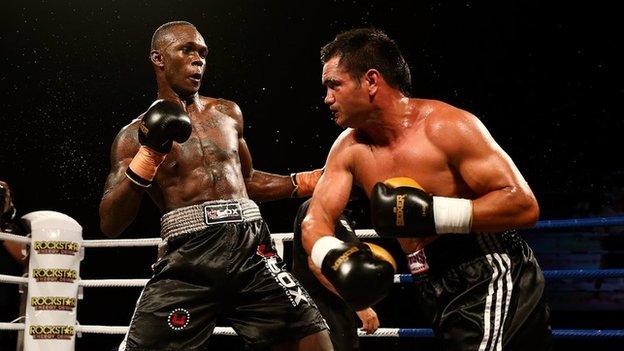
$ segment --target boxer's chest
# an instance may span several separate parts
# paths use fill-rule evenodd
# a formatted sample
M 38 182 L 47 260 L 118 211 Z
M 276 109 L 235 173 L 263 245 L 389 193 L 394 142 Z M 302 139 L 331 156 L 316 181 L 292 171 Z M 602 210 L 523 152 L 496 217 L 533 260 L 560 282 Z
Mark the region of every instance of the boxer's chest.
M 239 162 L 238 153 L 238 135 L 235 123 L 233 119 L 226 115 L 217 113 L 210 113 L 200 118 L 192 118 L 192 132 L 190 137 L 185 143 L 174 145 L 171 155 L 171 162 L 175 163 L 178 167 L 186 169 L 191 168 L 203 168 L 217 164 L 221 164 L 231 162 Z
M 416 137 L 409 138 L 397 145 L 390 147 L 373 147 L 362 145 L 353 156 L 353 171 L 355 180 L 365 191 L 369 195 L 374 185 L 389 178 L 398 177 L 408 177 L 417 181 L 427 192 L 443 196 L 451 196 L 465 191 L 465 184 L 457 172 L 448 163 L 447 157 L 425 139 Z

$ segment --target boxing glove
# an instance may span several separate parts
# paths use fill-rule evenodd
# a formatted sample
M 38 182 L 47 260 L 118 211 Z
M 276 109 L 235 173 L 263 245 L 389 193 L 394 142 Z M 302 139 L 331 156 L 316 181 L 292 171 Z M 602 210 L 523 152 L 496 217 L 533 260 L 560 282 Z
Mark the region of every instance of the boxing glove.
M 185 142 L 190 136 L 192 129 L 190 119 L 186 112 L 177 104 L 166 100 L 158 100 L 150 106 L 143 116 L 140 123 L 138 131 L 138 139 L 141 146 L 131 162 L 125 173 L 127 178 L 136 184 L 142 187 L 150 187 L 158 168 L 165 158 L 167 153 L 171 151 L 173 141 L 180 143 Z
M 375 185 L 371 194 L 371 214 L 373 227 L 380 236 L 404 237 L 423 237 L 447 233 L 466 233 L 470 232 L 472 217 L 472 201 L 465 199 L 431 196 L 414 180 L 404 177 L 388 179 Z
M 294 173 L 290 173 L 291 181 L 293 185 L 293 190 L 291 194 L 291 198 L 304 197 L 311 196 L 313 192 L 315 187 L 323 173 L 325 169 L 314 169 L 316 170 Z
M 178 104 L 164 100 L 157 100 L 144 114 L 140 124 L 138 133 L 139 143 L 159 153 L 167 153 L 171 151 L 173 141 L 180 143 L 184 142 L 190 137 L 191 131 L 191 124 L 190 119 L 186 112 Z
M 313 247 L 311 255 L 312 260 L 345 301 L 349 305 L 355 310 L 361 310 L 375 304 L 386 296 L 393 283 L 394 272 L 396 271 L 396 264 L 390 254 L 381 247 L 366 243 L 346 243 L 332 236 L 324 236 L 317 241 Z

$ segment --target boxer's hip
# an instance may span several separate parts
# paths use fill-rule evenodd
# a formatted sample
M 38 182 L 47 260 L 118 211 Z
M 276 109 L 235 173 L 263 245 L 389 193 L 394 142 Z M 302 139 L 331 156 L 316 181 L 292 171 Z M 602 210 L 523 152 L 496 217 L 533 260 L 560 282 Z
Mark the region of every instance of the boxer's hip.
M 161 239 L 166 240 L 181 235 L 200 231 L 211 228 L 218 225 L 242 223 L 260 220 L 261 216 L 258 206 L 251 199 L 233 199 L 231 200 L 214 200 L 194 205 L 178 208 L 167 213 L 161 217 Z
M 530 261 L 534 259 L 532 251 L 515 230 L 502 233 L 447 234 L 441 236 L 422 249 L 407 255 L 410 271 L 417 279 L 426 276 L 440 276 L 451 270 L 459 268 L 475 261 L 486 262 L 494 257 L 512 257 L 517 259 Z

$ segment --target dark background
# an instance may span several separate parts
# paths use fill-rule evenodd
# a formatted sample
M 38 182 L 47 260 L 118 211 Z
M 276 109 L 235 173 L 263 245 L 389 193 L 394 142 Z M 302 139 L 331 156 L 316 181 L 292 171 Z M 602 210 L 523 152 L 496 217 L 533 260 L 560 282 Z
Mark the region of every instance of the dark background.
M 322 166 L 328 150 L 340 130 L 330 119 L 320 83 L 319 48 L 342 30 L 370 25 L 383 29 L 398 42 L 412 70 L 414 96 L 443 100 L 476 114 L 513 159 L 531 185 L 541 205 L 542 218 L 585 216 L 620 207 L 612 194 L 620 191 L 622 178 L 621 134 L 624 130 L 620 102 L 624 96 L 621 22 L 615 3 L 599 2 L 576 4 L 560 1 L 443 2 L 419 1 L 4 1 L 0 13 L 0 178 L 12 185 L 20 214 L 45 208 L 66 213 L 83 224 L 85 239 L 103 238 L 98 226 L 98 203 L 109 166 L 109 148 L 118 130 L 147 108 L 155 97 L 156 87 L 148 57 L 150 36 L 159 25 L 170 20 L 189 20 L 204 36 L 210 50 L 201 94 L 235 101 L 240 105 L 246 121 L 245 134 L 257 169 L 283 174 Z M 147 277 L 156 249 L 88 249 L 81 273 L 82 278 L 124 278 Z M 127 325 L 138 290 L 87 289 L 78 311 L 81 324 Z M 262 212 L 274 232 L 292 232 L 291 223 L 300 199 L 261 204 Z M 138 218 L 122 237 L 128 238 L 157 236 L 159 212 L 147 200 Z M 78 350 L 110 350 L 120 337 L 88 336 L 78 341 Z M 408 316 L 394 316 L 388 311 L 381 320 L 388 326 L 417 327 Z M 366 339 L 364 347 L 380 347 L 382 341 Z M 391 342 L 398 349 L 418 344 Z M 398 287 L 399 293 L 409 300 L 409 291 Z M 565 326 L 574 327 L 568 318 L 559 318 Z M 368 227 L 365 219 L 359 227 Z

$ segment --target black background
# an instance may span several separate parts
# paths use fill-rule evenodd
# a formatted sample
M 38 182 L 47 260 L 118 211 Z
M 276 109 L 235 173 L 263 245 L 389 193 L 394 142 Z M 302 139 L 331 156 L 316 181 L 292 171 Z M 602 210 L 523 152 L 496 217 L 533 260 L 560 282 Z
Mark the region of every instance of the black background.
M 152 33 L 160 24 L 172 20 L 187 20 L 195 24 L 210 48 L 201 94 L 236 101 L 245 116 L 245 135 L 257 169 L 283 174 L 322 166 L 330 146 L 340 130 L 330 119 L 320 83 L 319 48 L 343 29 L 367 26 L 382 28 L 398 42 L 412 70 L 414 96 L 443 100 L 478 115 L 521 170 L 540 202 L 543 219 L 590 215 L 593 204 L 609 200 L 609 192 L 621 188 L 621 134 L 624 129 L 619 102 L 624 96 L 621 24 L 615 4 L 604 2 L 581 3 L 530 1 L 493 2 L 364 1 L 5 1 L 0 12 L 0 178 L 11 184 L 20 214 L 45 209 L 66 213 L 82 223 L 86 240 L 100 238 L 97 208 L 109 166 L 109 148 L 118 130 L 147 108 L 156 96 L 155 80 L 147 57 Z M 147 277 L 156 252 L 152 249 L 89 249 L 81 271 L 82 278 Z M 78 311 L 81 324 L 127 325 L 137 292 L 132 288 L 122 294 L 109 289 L 87 289 Z M 262 204 L 262 212 L 274 232 L 289 232 L 299 199 Z M 146 200 L 138 219 L 122 236 L 126 238 L 156 236 L 158 211 Z M 105 338 L 95 346 L 79 340 L 79 349 L 109 349 L 117 339 Z

